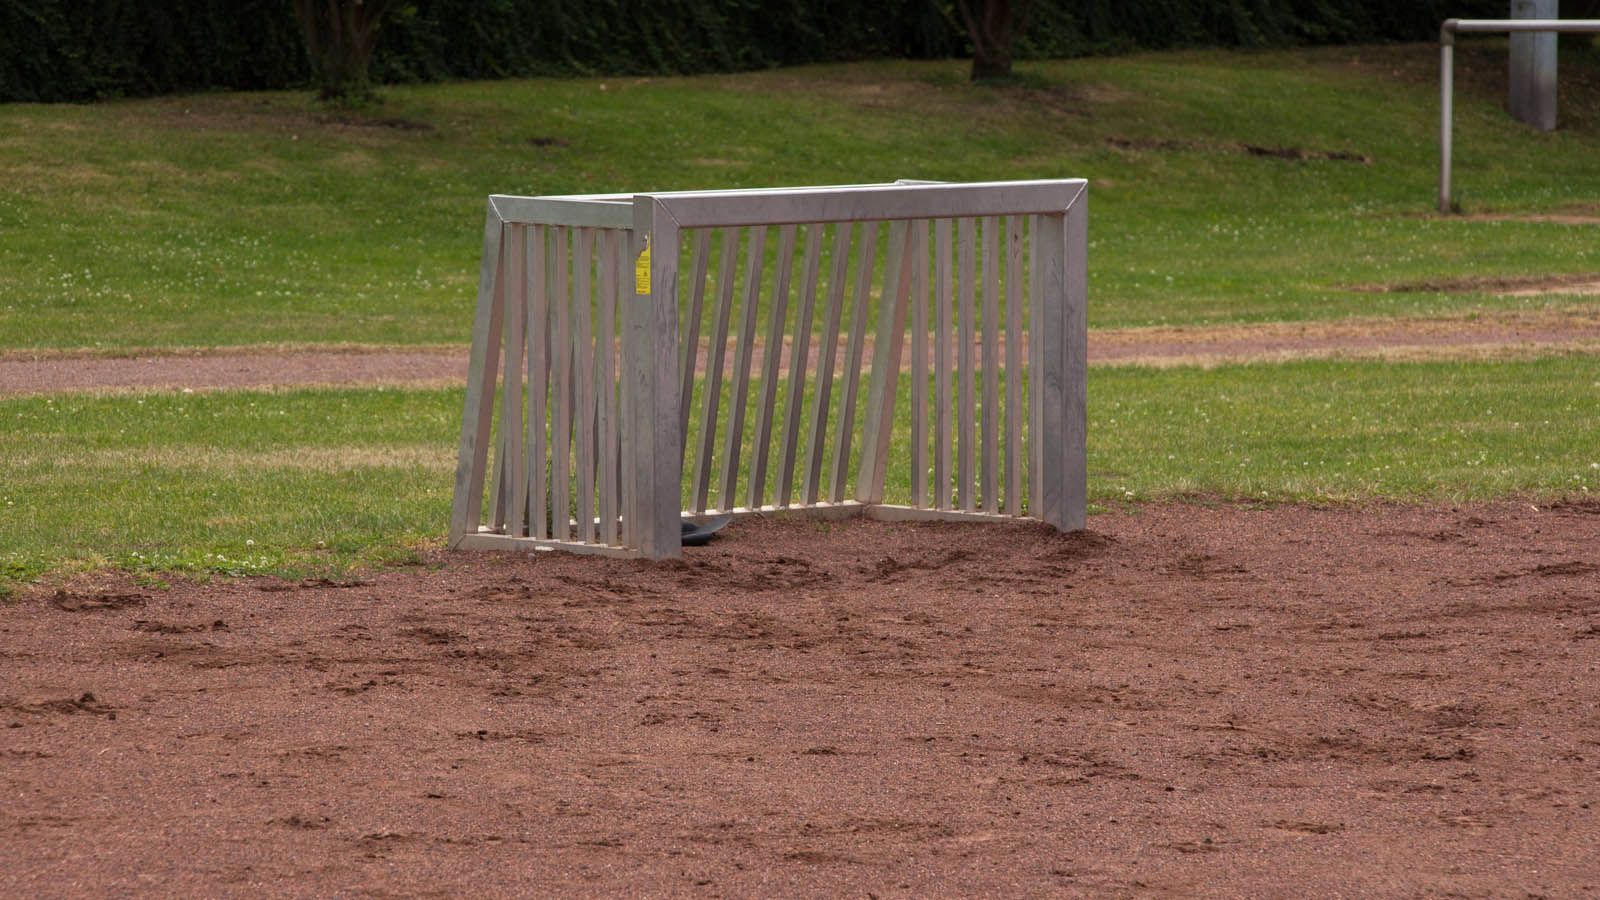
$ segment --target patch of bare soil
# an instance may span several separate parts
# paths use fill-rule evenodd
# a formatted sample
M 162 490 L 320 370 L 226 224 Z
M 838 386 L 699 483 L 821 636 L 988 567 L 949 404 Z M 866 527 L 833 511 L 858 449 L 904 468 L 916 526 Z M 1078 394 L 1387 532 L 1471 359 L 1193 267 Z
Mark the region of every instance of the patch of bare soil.
M 353 111 L 331 112 L 285 104 L 266 98 L 249 99 L 224 96 L 191 95 L 183 97 L 158 98 L 131 105 L 120 111 L 125 121 L 147 124 L 153 121 L 170 128 L 186 131 L 220 130 L 305 133 L 319 131 L 339 134 L 346 139 L 400 132 L 425 133 L 437 130 L 433 123 L 404 117 L 375 115 Z
M 539 555 L 438 554 L 434 567 L 386 571 L 341 584 L 249 580 L 140 591 L 110 578 L 26 594 L 0 606 L 0 894 L 119 894 L 980 895 L 1596 895 L 1600 883 L 1600 567 L 1600 505 L 1589 502 L 1534 509 L 1527 505 L 1256 510 L 1170 505 L 1093 517 L 1093 531 L 1065 537 L 1037 527 L 742 521 L 677 564 Z
M 1547 223 L 1569 225 L 1591 225 L 1600 224 L 1600 204 L 1577 204 L 1550 212 L 1542 213 L 1520 213 L 1487 211 L 1463 214 L 1460 218 L 1469 221 L 1509 221 Z
M 1348 289 L 1364 293 L 1487 293 L 1508 296 L 1535 296 L 1541 294 L 1578 294 L 1589 293 L 1592 286 L 1600 282 L 1600 273 L 1576 273 L 1548 276 L 1477 276 L 1357 285 Z
M 1544 223 L 1568 225 L 1593 225 L 1600 224 L 1600 214 L 1564 212 L 1562 213 L 1469 213 L 1462 217 L 1468 220 L 1483 221 L 1511 221 Z
M 1554 353 L 1600 351 L 1600 308 L 1575 307 L 1487 312 L 1427 318 L 1363 318 L 1301 323 L 1266 323 L 1236 326 L 1140 328 L 1090 333 L 1090 363 L 1170 366 L 1279 361 L 1310 358 L 1334 358 L 1404 360 L 1493 358 L 1521 358 Z M 1557 287 L 1536 286 L 1524 281 L 1502 292 L 1558 293 L 1577 281 Z
M 1503 296 L 1526 297 L 1548 295 L 1571 296 L 1593 296 L 1600 297 L 1600 279 L 1583 281 L 1576 281 L 1561 285 L 1525 287 L 1504 291 Z
M 1158 139 L 1125 138 L 1115 136 L 1107 138 L 1108 145 L 1118 150 L 1134 152 L 1173 152 L 1178 151 L 1224 153 L 1236 153 L 1259 157 L 1292 161 L 1322 160 L 1348 162 L 1370 165 L 1373 157 L 1355 151 L 1310 149 L 1297 146 L 1263 145 L 1244 143 L 1212 143 Z

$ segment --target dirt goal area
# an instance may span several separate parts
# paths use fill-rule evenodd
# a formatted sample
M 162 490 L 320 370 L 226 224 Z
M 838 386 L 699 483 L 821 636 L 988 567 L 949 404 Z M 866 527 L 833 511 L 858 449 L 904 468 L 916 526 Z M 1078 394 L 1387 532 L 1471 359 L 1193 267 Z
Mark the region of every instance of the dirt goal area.
M 1064 537 L 1036 527 L 744 521 L 677 563 L 451 553 L 346 583 L 249 580 L 151 590 L 107 580 L 20 595 L 0 606 L 0 894 L 701 895 L 1135 895 L 1139 894 L 1585 896 L 1600 890 L 1600 504 L 1340 508 L 1151 506 L 1093 517 L 1091 532 Z

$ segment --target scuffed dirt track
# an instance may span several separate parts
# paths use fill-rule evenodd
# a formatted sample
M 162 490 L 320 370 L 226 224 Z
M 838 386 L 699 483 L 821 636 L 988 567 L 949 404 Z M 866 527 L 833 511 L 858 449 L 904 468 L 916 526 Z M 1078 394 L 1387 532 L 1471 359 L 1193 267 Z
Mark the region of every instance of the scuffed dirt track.
M 112 581 L 37 592 L 0 604 L 0 894 L 17 897 L 115 894 L 948 895 L 1596 895 L 1600 879 L 1600 503 L 1530 506 L 1255 510 L 1169 505 L 1093 517 L 1091 533 L 1062 537 L 1034 527 L 744 521 L 681 563 L 455 554 L 348 583 L 245 581 L 150 590 Z
M 1088 359 L 1092 365 L 1191 366 L 1323 358 L 1403 360 L 1524 358 L 1557 353 L 1600 353 L 1600 305 L 1490 312 L 1442 317 L 1358 318 L 1317 322 L 1110 329 L 1091 331 Z M 283 387 L 387 385 L 414 387 L 452 387 L 464 384 L 468 365 L 467 349 L 458 347 L 300 346 L 196 349 L 128 356 L 62 351 L 33 356 L 14 351 L 0 356 L 0 397 L 77 391 L 98 392 L 137 390 L 216 390 Z M 1529 288 L 1527 280 L 1506 280 L 1499 288 L 1514 293 L 1530 291 L 1593 293 L 1600 290 L 1600 281 L 1559 280 Z M 751 368 L 759 372 L 766 347 L 753 347 Z M 696 361 L 702 373 L 709 355 L 703 339 Z M 814 372 L 821 353 L 813 341 L 808 366 Z M 846 354 L 836 354 L 835 371 L 842 371 Z M 791 350 L 786 342 L 780 360 L 786 367 Z M 727 366 L 735 358 L 730 337 Z
M 66 352 L 31 357 L 17 353 L 0 357 L 0 396 L 72 392 L 98 392 L 139 390 L 213 390 L 316 386 L 399 385 L 414 387 L 454 387 L 465 383 L 468 357 L 464 349 L 433 347 L 406 348 L 341 346 L 329 348 L 222 348 L 123 356 Z

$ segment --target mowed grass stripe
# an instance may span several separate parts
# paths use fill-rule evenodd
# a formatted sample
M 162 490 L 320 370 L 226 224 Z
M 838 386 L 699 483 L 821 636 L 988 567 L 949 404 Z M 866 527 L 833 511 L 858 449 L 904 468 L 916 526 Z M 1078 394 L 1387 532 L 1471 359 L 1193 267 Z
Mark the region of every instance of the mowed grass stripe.
M 366 389 L 94 397 L 82 395 L 0 400 L 0 570 L 13 578 L 101 565 L 237 574 L 305 572 L 395 558 L 442 541 L 453 483 L 449 473 L 462 404 L 459 390 Z M 1383 364 L 1321 361 L 1205 369 L 1098 368 L 1090 373 L 1090 492 L 1096 504 L 1190 497 L 1274 502 L 1584 497 L 1600 491 L 1600 373 L 1591 357 L 1564 357 L 1512 362 Z M 906 460 L 909 410 L 899 404 L 893 459 Z M 889 498 L 909 496 L 909 473 L 902 462 L 890 469 Z
M 1090 371 L 1090 488 L 1098 500 L 1170 498 L 1197 495 L 1275 501 L 1354 501 L 1370 499 L 1468 501 L 1524 496 L 1535 499 L 1600 493 L 1600 370 L 1593 356 L 1566 356 L 1525 361 L 1384 363 L 1316 361 L 1210 369 L 1108 369 Z

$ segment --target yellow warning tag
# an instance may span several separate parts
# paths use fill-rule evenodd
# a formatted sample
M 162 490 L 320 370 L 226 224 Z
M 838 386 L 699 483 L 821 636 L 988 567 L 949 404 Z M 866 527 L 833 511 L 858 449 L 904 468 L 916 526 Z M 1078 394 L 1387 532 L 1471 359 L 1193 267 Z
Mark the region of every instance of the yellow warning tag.
M 651 255 L 649 237 L 645 236 L 645 247 L 636 258 L 634 275 L 635 279 L 635 292 L 639 295 L 649 295 L 651 291 Z

